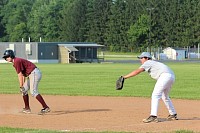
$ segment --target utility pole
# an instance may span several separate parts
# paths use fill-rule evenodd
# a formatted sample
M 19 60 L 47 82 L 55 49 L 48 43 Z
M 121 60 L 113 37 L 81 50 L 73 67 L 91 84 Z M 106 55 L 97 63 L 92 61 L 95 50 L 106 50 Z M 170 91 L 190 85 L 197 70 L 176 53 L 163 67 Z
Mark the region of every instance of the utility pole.
M 200 48 L 199 44 L 200 45 L 198 42 L 198 59 L 200 58 L 200 53 L 199 52 L 200 52 L 199 48 Z
M 149 24 L 149 36 L 148 34 L 149 38 L 149 42 L 150 52 L 151 55 L 151 23 L 152 19 L 151 18 L 152 14 L 152 10 L 154 10 L 154 8 L 146 8 L 147 11 L 148 9 L 149 15 L 149 19 L 150 17 Z

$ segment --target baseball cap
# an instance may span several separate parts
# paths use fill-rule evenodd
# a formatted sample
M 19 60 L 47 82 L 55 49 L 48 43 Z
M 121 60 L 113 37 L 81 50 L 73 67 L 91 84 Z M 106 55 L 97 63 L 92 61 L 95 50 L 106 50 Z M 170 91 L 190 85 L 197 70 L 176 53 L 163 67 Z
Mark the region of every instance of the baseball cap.
M 150 59 L 152 59 L 152 58 L 149 52 L 142 52 L 142 54 L 138 56 L 139 59 L 145 57 L 146 57 Z

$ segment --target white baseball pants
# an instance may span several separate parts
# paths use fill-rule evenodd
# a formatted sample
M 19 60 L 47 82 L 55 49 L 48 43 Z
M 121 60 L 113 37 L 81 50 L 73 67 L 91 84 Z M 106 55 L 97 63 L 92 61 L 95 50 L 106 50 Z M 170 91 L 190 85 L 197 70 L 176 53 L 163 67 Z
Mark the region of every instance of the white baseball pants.
M 174 83 L 175 79 L 175 76 L 172 74 L 168 73 L 164 73 L 162 74 L 161 74 L 155 85 L 152 95 L 151 102 L 151 115 L 156 116 L 157 116 L 159 103 L 159 100 L 162 98 L 163 101 L 168 110 L 170 115 L 176 114 L 176 112 L 172 103 L 171 99 L 169 97 L 169 93 L 173 83 Z
M 25 96 L 27 93 L 28 95 L 28 91 L 30 88 L 30 92 L 33 97 L 35 97 L 39 94 L 38 89 L 38 85 L 42 77 L 42 75 L 41 71 L 37 68 L 35 68 L 27 78 L 23 86 L 25 88 L 26 92 Z

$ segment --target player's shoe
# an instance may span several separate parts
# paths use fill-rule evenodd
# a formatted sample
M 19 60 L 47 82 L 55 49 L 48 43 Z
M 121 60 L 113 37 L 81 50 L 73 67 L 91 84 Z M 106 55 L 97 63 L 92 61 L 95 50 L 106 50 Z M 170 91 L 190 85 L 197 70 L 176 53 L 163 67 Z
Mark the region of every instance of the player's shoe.
M 23 108 L 21 112 L 26 114 L 30 114 L 31 113 L 31 109 L 29 109 Z
M 168 115 L 167 120 L 178 120 L 177 115 L 178 114 L 173 114 L 175 115 Z
M 149 116 L 147 119 L 143 119 L 143 122 L 146 123 L 154 122 L 158 122 L 157 116 L 151 116 L 153 115 Z
M 37 114 L 42 115 L 51 111 L 49 107 L 45 108 L 41 109 L 41 111 Z

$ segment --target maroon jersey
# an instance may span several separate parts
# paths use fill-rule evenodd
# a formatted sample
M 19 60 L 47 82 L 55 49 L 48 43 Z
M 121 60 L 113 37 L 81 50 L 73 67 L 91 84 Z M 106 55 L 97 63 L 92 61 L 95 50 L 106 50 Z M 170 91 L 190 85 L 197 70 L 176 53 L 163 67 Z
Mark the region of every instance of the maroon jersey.
M 16 70 L 17 74 L 19 74 L 21 72 L 25 77 L 29 75 L 30 75 L 30 74 L 36 67 L 36 65 L 29 61 L 21 58 L 16 57 L 14 58 L 14 62 L 13 66 Z

